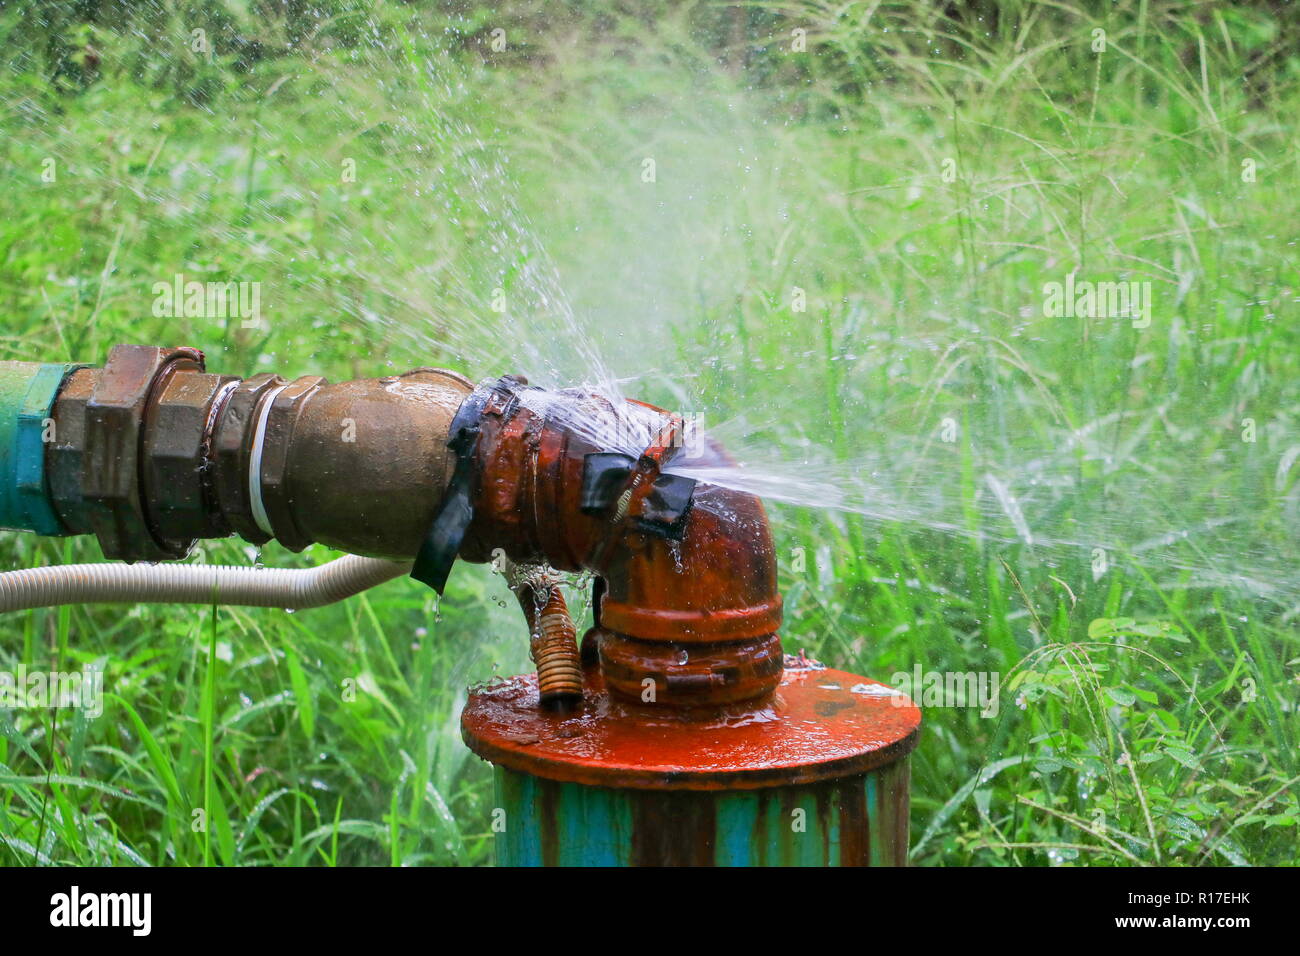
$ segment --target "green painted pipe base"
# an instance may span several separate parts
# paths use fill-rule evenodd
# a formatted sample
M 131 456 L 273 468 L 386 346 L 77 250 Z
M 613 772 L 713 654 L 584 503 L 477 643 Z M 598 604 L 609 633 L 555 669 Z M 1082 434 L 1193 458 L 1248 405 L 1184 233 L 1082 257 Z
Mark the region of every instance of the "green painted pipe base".
M 907 756 L 872 772 L 807 785 L 716 791 L 610 789 L 544 779 L 498 766 L 494 767 L 496 803 L 493 819 L 497 864 L 504 866 L 903 866 L 908 854 L 909 771 Z
M 33 532 L 44 535 L 62 535 L 68 533 L 54 511 L 45 472 L 45 449 L 56 438 L 50 416 L 55 399 L 64 379 L 80 365 L 0 361 L 0 528 Z

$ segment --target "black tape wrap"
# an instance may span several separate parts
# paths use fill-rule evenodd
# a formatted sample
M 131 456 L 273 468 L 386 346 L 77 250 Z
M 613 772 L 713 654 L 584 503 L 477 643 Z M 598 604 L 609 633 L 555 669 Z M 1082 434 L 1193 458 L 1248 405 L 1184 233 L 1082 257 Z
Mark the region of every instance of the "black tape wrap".
M 414 562 L 410 576 L 442 594 L 449 574 L 474 515 L 473 502 L 476 477 L 474 459 L 479 440 L 483 411 L 494 394 L 502 394 L 512 401 L 514 389 L 522 382 L 517 376 L 504 376 L 498 380 L 482 382 L 464 401 L 453 419 L 447 444 L 455 454 L 456 462 L 451 480 Z

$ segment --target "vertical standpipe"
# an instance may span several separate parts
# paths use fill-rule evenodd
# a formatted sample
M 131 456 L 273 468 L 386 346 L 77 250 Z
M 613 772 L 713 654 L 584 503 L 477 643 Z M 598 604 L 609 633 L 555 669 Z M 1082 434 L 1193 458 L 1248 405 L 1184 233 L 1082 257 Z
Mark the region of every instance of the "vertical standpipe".
M 893 866 L 907 863 L 909 758 L 918 734 L 921 714 L 909 698 L 883 684 L 788 657 L 780 686 L 764 705 L 726 708 L 706 714 L 684 714 L 674 708 L 626 704 L 609 697 L 596 668 L 588 669 L 582 706 L 565 714 L 538 708 L 535 677 L 519 677 L 473 690 L 462 715 L 462 734 L 469 748 L 494 764 L 496 803 L 492 814 L 497 863 L 508 866 Z
M 505 828 L 495 837 L 497 865 L 523 867 L 729 866 L 742 867 L 903 866 L 907 857 L 907 757 L 879 770 L 810 785 L 709 792 L 611 789 L 548 780 L 499 767 L 495 769 L 495 795 Z

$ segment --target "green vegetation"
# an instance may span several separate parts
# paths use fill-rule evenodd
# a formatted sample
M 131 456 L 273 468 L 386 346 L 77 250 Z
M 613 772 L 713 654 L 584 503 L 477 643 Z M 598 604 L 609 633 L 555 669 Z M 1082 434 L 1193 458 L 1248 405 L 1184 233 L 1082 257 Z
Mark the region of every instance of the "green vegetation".
M 632 395 L 698 412 L 759 468 L 808 482 L 843 509 L 772 503 L 787 608 L 786 647 L 885 681 L 899 671 L 1000 673 L 1001 709 L 930 707 L 912 769 L 914 862 L 927 865 L 1294 864 L 1299 846 L 1300 230 L 1300 58 L 1293 5 L 1124 0 L 1111 3 L 649 3 L 636 13 L 594 1 L 448 10 L 356 0 L 312 5 L 164 0 L 145 5 L 21 2 L 0 10 L 0 358 L 100 362 L 114 342 L 197 345 L 214 370 L 349 377 L 426 364 L 578 380 L 597 353 Z M 78 607 L 9 615 L 0 625 L 0 670 L 103 667 L 106 712 L 0 710 L 0 863 L 475 864 L 490 861 L 491 773 L 460 744 L 457 717 L 467 684 L 528 667 L 525 628 L 489 569 L 459 566 L 444 600 L 406 579 L 331 608 L 301 612 L 155 607 Z M 263 322 L 155 316 L 152 286 L 185 277 L 262 282 Z M 1075 281 L 1150 283 L 1150 315 L 1045 316 L 1046 285 Z M 95 542 L 2 535 L 5 568 L 101 559 Z M 295 566 L 329 558 L 230 541 L 209 542 L 193 560 Z

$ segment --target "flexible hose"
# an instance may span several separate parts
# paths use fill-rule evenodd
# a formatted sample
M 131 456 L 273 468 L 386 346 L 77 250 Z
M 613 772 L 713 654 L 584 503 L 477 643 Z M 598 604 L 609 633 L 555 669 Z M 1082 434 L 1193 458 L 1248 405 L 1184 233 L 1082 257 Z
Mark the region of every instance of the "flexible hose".
M 536 666 L 540 704 L 564 709 L 583 697 L 583 675 L 575 628 L 557 580 L 545 567 L 536 565 L 520 565 L 506 559 L 503 572 L 523 611 L 530 629 L 530 655 Z
M 348 555 L 310 569 L 264 569 L 228 566 L 112 563 L 67 565 L 26 569 L 0 573 L 0 612 L 79 603 L 173 603 L 238 605 L 296 610 L 332 604 L 408 572 L 410 563 Z
M 583 676 L 575 629 L 565 601 L 559 588 L 553 586 L 544 607 L 537 616 L 530 640 L 530 655 L 536 665 L 540 700 L 544 703 L 560 703 L 581 698 Z

